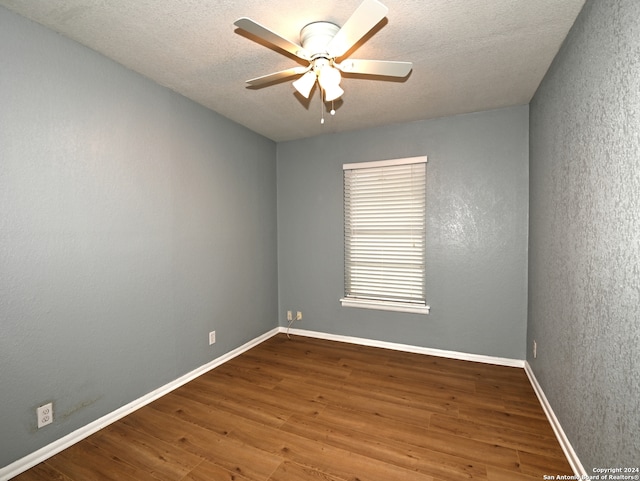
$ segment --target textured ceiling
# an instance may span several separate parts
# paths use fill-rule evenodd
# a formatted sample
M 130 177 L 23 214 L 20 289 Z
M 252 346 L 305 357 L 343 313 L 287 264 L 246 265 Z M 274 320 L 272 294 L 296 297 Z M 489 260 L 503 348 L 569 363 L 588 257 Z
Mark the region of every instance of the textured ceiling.
M 275 141 L 289 140 L 322 134 L 524 104 L 529 102 L 581 8 L 585 0 L 381 0 L 389 9 L 388 15 L 350 55 L 354 58 L 411 61 L 414 69 L 407 78 L 400 81 L 346 77 L 341 82 L 346 94 L 335 105 L 337 113 L 321 124 L 321 104 L 317 90 L 309 101 L 296 94 L 290 80 L 259 88 L 246 88 L 245 80 L 300 65 L 292 56 L 260 43 L 232 25 L 240 17 L 249 17 L 297 43 L 300 29 L 311 21 L 326 20 L 342 25 L 359 5 L 361 0 L 31 0 L 0 0 L 0 4 L 73 39 L 221 114 Z

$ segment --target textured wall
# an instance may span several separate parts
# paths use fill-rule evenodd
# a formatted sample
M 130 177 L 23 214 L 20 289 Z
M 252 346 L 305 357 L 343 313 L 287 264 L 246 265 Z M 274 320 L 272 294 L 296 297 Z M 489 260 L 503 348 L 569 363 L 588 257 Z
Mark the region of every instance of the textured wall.
M 280 320 L 286 325 L 285 310 L 303 310 L 303 321 L 295 327 L 318 331 L 463 352 L 522 359 L 525 355 L 527 288 L 528 165 L 528 107 L 521 106 L 512 108 L 325 136 L 278 144 L 278 247 Z M 338 300 L 344 295 L 342 172 L 342 163 L 409 157 L 427 155 L 427 299 L 431 307 L 429 316 L 341 307 Z
M 275 144 L 131 72 L 88 49 L 0 8 L 0 468 L 27 454 L 198 367 L 276 326 L 277 304 Z M 37 431 L 35 408 L 46 401 L 54 401 L 55 422 Z M 217 330 L 217 344 L 208 346 L 208 331 Z
M 637 0 L 589 0 L 530 105 L 530 193 L 531 197 L 528 343 L 538 342 L 538 357 L 529 361 L 566 433 L 589 474 L 594 467 L 638 466 L 640 450 L 640 4 Z

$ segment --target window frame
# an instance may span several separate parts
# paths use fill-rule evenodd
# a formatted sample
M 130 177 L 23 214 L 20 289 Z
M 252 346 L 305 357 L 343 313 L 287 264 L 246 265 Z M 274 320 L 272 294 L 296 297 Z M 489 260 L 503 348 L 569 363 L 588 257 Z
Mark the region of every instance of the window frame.
M 348 256 L 348 238 L 347 230 L 351 223 L 347 217 L 347 186 L 346 171 L 366 169 L 375 169 L 416 164 L 421 163 L 425 164 L 424 179 L 425 190 L 422 207 L 424 215 L 422 222 L 422 229 L 426 230 L 426 170 L 427 156 L 414 157 L 343 164 L 343 212 L 344 286 L 344 296 L 340 300 L 341 306 L 390 311 L 421 314 L 428 314 L 431 310 L 426 301 L 426 245 L 424 245 L 421 255 L 422 277 L 422 295 L 420 302 L 391 300 L 380 297 L 364 297 L 350 296 L 346 293 L 351 291 L 348 286 L 349 278 L 348 271 L 350 263 Z M 426 231 L 423 237 L 423 241 L 426 241 Z

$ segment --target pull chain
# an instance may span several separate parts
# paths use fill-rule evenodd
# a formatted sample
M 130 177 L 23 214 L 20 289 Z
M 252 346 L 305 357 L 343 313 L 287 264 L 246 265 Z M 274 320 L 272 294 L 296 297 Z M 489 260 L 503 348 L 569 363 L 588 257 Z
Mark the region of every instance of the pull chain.
M 324 112 L 324 100 L 323 102 L 324 95 L 324 91 L 321 90 L 320 100 L 322 101 L 320 102 L 321 108 L 321 118 L 320 123 L 323 124 L 325 123 Z M 335 115 L 336 111 L 335 112 L 334 100 L 331 100 L 331 108 L 330 113 L 333 117 Z
M 321 103 L 320 101 L 321 109 L 321 118 L 320 123 L 323 124 L 325 123 L 324 114 L 324 103 L 321 95 Z M 331 104 L 331 108 L 330 113 L 333 117 L 334 116 L 336 112 L 335 109 L 334 102 L 332 99 Z

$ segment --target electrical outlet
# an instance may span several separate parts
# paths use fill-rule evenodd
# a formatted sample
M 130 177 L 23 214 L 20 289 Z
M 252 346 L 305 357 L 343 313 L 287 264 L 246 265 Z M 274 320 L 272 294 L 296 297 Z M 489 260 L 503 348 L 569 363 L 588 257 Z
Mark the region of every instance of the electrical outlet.
M 292 311 L 290 310 L 288 310 L 287 313 L 287 321 L 292 321 L 293 319 L 292 315 Z
M 297 311 L 296 316 L 296 321 L 298 321 L 302 320 L 302 313 L 301 311 Z
M 209 345 L 211 345 L 215 344 L 216 340 L 216 333 L 215 331 L 211 331 L 209 334 Z
M 53 407 L 51 402 L 39 407 L 36 409 L 37 417 L 37 425 L 38 429 L 43 427 L 53 422 Z
M 533 342 L 533 357 L 534 359 L 537 358 L 537 343 L 535 339 Z

